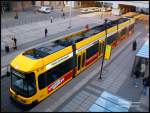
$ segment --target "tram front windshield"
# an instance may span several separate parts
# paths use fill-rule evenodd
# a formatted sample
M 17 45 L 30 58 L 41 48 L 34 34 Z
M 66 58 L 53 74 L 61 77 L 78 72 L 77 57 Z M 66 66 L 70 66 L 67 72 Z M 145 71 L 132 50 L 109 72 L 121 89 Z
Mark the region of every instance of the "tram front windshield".
M 13 69 L 11 69 L 11 86 L 12 90 L 14 90 L 16 94 L 18 94 L 25 97 L 29 97 L 35 94 L 36 92 L 35 77 L 34 73 L 21 73 Z

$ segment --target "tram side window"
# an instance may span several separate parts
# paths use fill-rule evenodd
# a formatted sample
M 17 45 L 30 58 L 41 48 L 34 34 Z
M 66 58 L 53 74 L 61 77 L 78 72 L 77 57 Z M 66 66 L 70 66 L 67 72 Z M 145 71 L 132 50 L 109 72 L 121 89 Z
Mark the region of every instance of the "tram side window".
M 73 59 L 71 58 L 69 59 L 64 62 L 53 68 L 48 71 L 47 72 L 47 85 L 48 85 L 55 81 L 68 72 L 72 69 L 73 69 L 73 67 L 72 63 Z
M 98 26 L 97 30 L 102 31 L 106 30 L 105 29 L 105 26 L 103 25 L 99 25 L 101 26 Z
M 46 81 L 46 73 L 42 73 L 44 74 L 39 75 L 38 79 L 39 89 L 42 89 L 46 87 L 47 86 Z
M 112 42 L 114 41 L 118 38 L 118 34 L 116 33 L 106 39 L 107 43 L 108 44 L 114 43 Z
M 118 24 L 124 23 L 125 22 L 129 20 L 126 18 L 122 18 L 118 20 Z
M 125 34 L 127 29 L 125 29 L 127 28 L 123 29 L 120 33 L 121 36 Z
M 99 43 L 96 43 L 96 44 L 92 46 L 86 50 L 86 59 L 88 59 L 94 55 L 94 53 L 95 55 L 97 51 L 98 53 L 99 47 Z
M 107 23 L 107 29 L 108 29 L 117 25 L 118 24 L 114 21 L 110 21 L 112 22 Z

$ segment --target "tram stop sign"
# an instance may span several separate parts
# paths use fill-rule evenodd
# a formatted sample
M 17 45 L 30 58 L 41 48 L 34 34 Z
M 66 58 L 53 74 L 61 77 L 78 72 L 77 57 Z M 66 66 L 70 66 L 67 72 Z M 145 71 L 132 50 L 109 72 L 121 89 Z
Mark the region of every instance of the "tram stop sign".
M 110 45 L 106 45 L 105 55 L 104 59 L 105 57 L 105 60 L 109 60 L 111 55 L 111 49 L 112 49 Z

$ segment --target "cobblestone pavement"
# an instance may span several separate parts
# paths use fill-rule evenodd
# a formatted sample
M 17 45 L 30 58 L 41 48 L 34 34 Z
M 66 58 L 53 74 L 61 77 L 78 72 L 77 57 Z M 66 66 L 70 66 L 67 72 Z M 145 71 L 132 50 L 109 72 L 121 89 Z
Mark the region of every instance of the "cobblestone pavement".
M 34 10 L 30 9 L 29 10 L 23 11 L 18 13 L 19 17 L 18 19 L 14 19 L 15 12 L 8 12 L 4 14 L 1 15 L 1 29 L 13 27 L 20 25 L 33 23 L 36 22 L 44 21 L 46 20 L 50 20 L 51 15 L 52 16 L 55 22 L 56 21 L 57 21 L 58 18 L 62 18 L 62 14 L 61 9 L 56 9 L 52 12 L 48 14 L 41 13 L 36 11 L 36 12 L 35 14 Z M 79 15 L 80 13 L 79 9 L 73 9 L 72 12 L 72 17 Z M 66 18 L 68 18 L 69 14 L 68 9 L 67 7 L 64 11 L 66 14 Z

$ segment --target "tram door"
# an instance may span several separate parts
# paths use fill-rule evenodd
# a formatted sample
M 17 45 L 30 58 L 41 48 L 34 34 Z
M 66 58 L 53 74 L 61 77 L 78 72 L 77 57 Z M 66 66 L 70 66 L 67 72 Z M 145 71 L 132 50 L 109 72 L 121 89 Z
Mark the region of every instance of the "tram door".
M 86 55 L 86 51 L 85 50 L 81 52 L 77 55 L 77 74 L 81 72 L 85 67 Z

